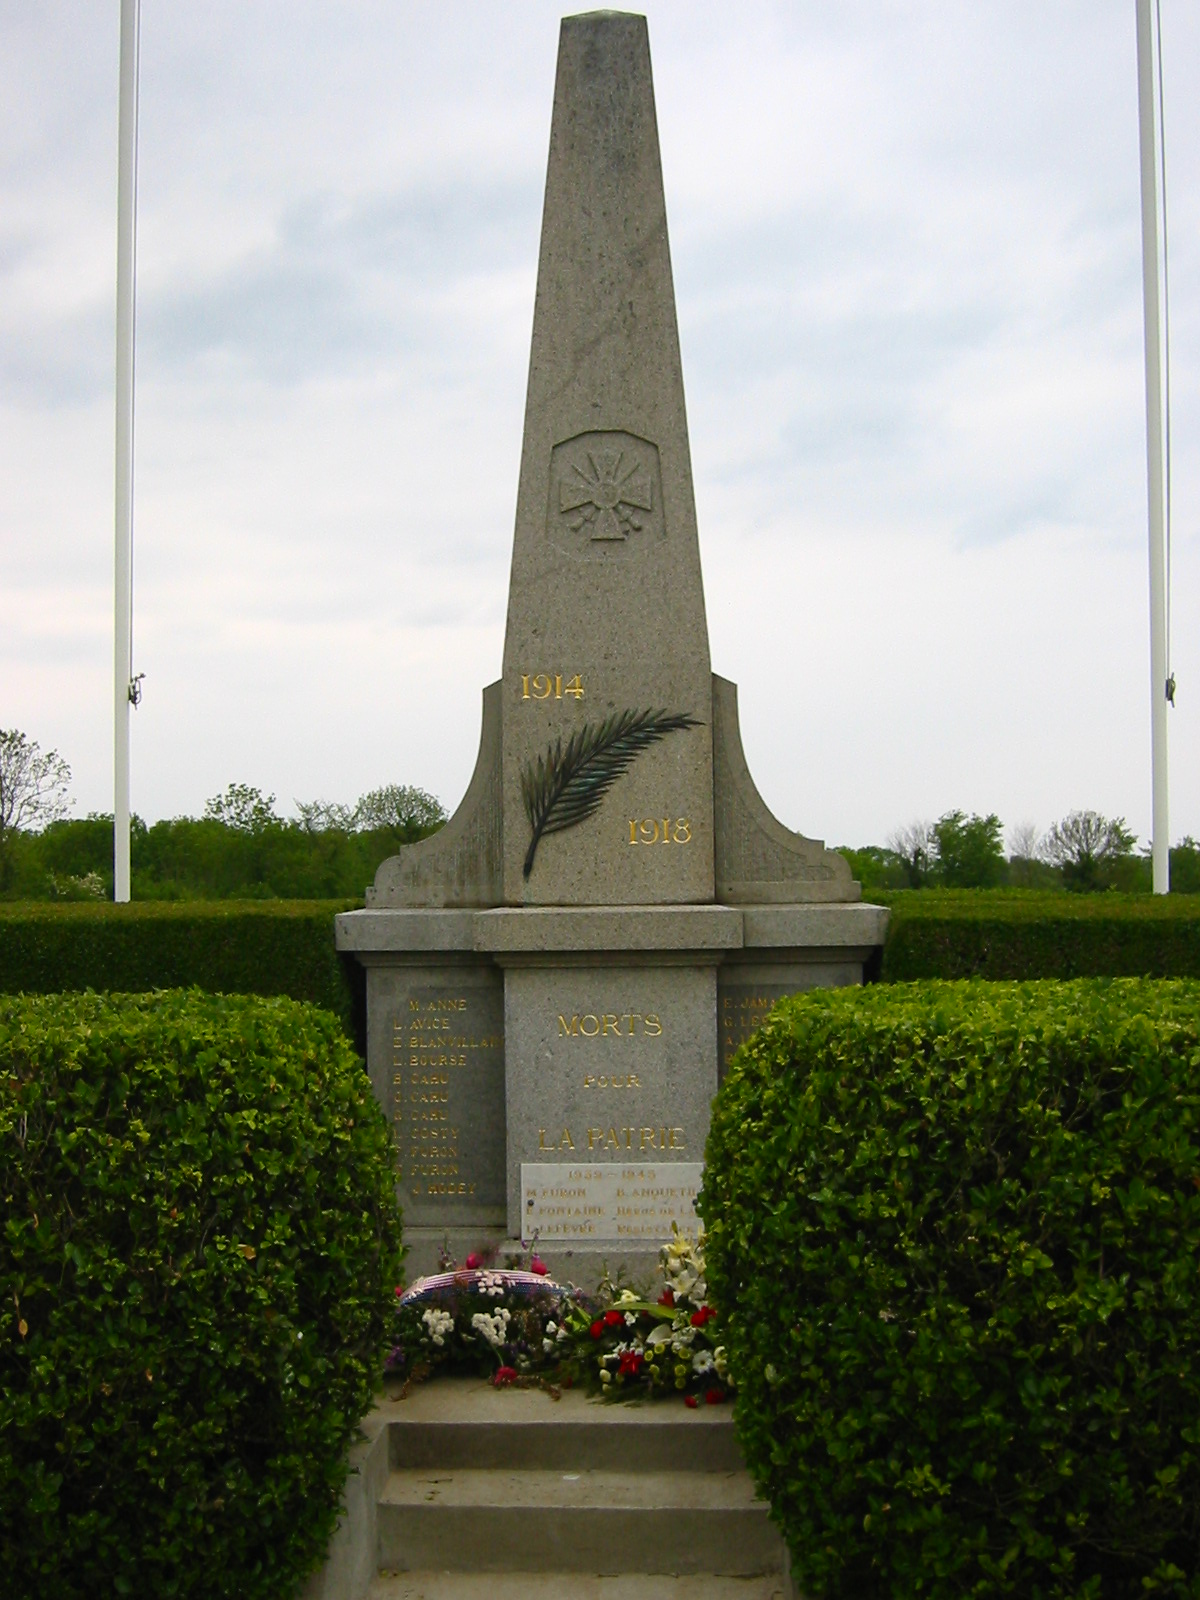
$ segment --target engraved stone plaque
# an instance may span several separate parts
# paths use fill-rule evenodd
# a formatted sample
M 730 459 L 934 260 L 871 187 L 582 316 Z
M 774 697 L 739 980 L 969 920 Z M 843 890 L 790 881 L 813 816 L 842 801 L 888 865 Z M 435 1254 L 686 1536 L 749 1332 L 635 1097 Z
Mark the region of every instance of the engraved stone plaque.
M 707 1136 L 711 1101 L 717 1088 L 716 983 L 714 968 L 588 965 L 541 968 L 521 965 L 506 971 L 506 1027 L 509 1057 L 507 1099 L 509 1228 L 515 1233 L 527 1226 L 520 1186 L 521 1166 L 546 1162 L 619 1167 L 633 1164 L 700 1161 Z
M 759 1029 L 777 1002 L 795 992 L 797 985 L 793 983 L 722 983 L 718 987 L 718 1018 L 720 1065 L 719 1075 L 722 1082 L 736 1050 Z
M 391 1064 L 389 1096 L 405 1220 L 407 1225 L 459 1225 L 502 1221 L 505 1197 L 504 1126 L 505 1111 L 503 1014 L 500 985 L 476 986 L 448 970 L 444 983 L 399 984 L 388 1025 Z
M 671 1239 L 673 1223 L 681 1232 L 694 1234 L 699 1226 L 694 1204 L 702 1181 L 702 1162 L 643 1162 L 629 1161 L 609 1164 L 521 1163 L 521 1198 L 524 1239 L 536 1237 L 540 1243 L 602 1241 L 648 1243 Z

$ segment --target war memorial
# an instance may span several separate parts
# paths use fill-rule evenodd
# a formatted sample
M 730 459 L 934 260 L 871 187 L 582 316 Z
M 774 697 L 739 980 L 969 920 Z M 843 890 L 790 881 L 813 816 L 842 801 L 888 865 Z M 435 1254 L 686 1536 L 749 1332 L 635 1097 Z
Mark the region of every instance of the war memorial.
M 602 1263 L 649 1261 L 673 1224 L 693 1228 L 710 1106 L 729 1058 L 779 997 L 817 985 L 857 984 L 884 936 L 887 911 L 864 903 L 845 859 L 778 822 L 758 795 L 741 747 L 736 686 L 711 670 L 679 344 L 646 24 L 641 16 L 600 12 L 564 19 L 557 70 L 501 678 L 483 689 L 481 747 L 465 798 L 441 832 L 382 863 L 362 909 L 337 918 L 337 944 L 366 967 L 369 1074 L 394 1128 L 411 1273 L 431 1270 L 443 1241 L 459 1256 L 483 1243 L 534 1239 L 554 1267 L 581 1282 Z

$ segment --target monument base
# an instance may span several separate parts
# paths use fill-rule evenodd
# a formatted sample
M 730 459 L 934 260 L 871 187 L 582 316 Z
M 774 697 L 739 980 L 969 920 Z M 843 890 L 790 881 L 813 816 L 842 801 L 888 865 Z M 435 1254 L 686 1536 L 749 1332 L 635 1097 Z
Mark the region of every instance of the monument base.
M 533 1243 L 552 1269 L 591 1288 L 603 1269 L 649 1278 L 673 1223 L 695 1227 L 694 1196 L 699 1186 L 711 1101 L 731 1057 L 780 998 L 807 988 L 862 983 L 864 966 L 882 941 L 888 912 L 882 907 L 854 903 L 804 905 L 362 910 L 337 917 L 337 943 L 367 968 L 368 1070 L 394 1130 L 411 1278 L 435 1270 L 442 1245 L 461 1263 L 471 1251 Z

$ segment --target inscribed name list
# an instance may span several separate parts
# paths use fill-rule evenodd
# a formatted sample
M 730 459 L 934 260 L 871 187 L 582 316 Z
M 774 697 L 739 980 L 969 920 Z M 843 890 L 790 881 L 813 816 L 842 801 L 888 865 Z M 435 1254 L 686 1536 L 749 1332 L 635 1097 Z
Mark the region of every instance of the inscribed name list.
M 694 1204 L 702 1181 L 702 1162 L 638 1163 L 573 1164 L 521 1163 L 522 1237 L 543 1243 L 600 1241 L 653 1242 L 671 1239 L 673 1226 L 692 1235 L 699 1227 Z
M 720 1077 L 722 1081 L 738 1048 L 749 1040 L 764 1023 L 775 1005 L 793 992 L 793 987 L 783 984 L 746 984 L 720 983 L 718 990 L 718 1013 L 720 1060 Z
M 458 989 L 424 986 L 407 991 L 394 1015 L 392 1029 L 392 1093 L 393 1123 L 406 1220 L 423 1221 L 428 1210 L 437 1221 L 453 1217 L 469 1223 L 501 1208 L 504 1202 L 504 1047 L 501 996 L 464 985 Z

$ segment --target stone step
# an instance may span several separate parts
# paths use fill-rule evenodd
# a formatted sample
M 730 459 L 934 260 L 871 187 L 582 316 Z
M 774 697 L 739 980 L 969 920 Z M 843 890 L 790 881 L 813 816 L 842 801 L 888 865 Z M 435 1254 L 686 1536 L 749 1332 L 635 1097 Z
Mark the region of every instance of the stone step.
M 391 1473 L 377 1506 L 378 1564 L 381 1569 L 487 1572 L 550 1570 L 606 1574 L 718 1573 L 751 1576 L 782 1569 L 781 1543 L 746 1471 L 639 1471 L 632 1456 L 623 1471 L 594 1471 L 404 1468 Z
M 365 1420 L 347 1489 L 347 1509 L 327 1561 L 303 1591 L 309 1600 L 385 1600 L 534 1600 L 569 1590 L 573 1600 L 643 1600 L 795 1600 L 786 1573 L 786 1551 L 741 1462 L 728 1405 L 688 1409 L 678 1399 L 604 1404 L 572 1388 L 558 1397 L 539 1389 L 495 1389 L 481 1379 L 440 1379 L 378 1402 Z
M 699 1573 L 680 1575 L 625 1573 L 608 1577 L 571 1571 L 550 1571 L 470 1574 L 454 1571 L 381 1573 L 372 1583 L 366 1600 L 563 1600 L 566 1595 L 572 1600 L 787 1600 L 789 1592 L 780 1573 L 745 1577 Z
M 406 1400 L 388 1407 L 389 1464 L 392 1469 L 449 1468 L 532 1470 L 651 1472 L 673 1471 L 728 1472 L 743 1468 L 728 1405 L 691 1410 L 673 1398 L 640 1404 L 592 1401 L 579 1390 L 565 1391 L 557 1402 L 541 1390 L 498 1391 L 478 1379 L 441 1379 L 413 1390 Z

